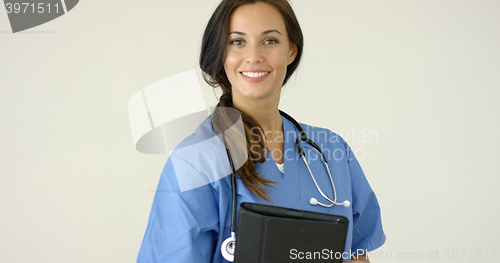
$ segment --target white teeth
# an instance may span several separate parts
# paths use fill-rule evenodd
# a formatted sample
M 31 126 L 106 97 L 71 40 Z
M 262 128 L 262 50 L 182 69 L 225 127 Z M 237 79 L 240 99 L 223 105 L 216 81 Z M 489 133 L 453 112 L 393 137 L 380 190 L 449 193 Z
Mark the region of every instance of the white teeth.
M 253 78 L 258 78 L 268 74 L 270 72 L 242 72 L 242 74 L 248 77 Z

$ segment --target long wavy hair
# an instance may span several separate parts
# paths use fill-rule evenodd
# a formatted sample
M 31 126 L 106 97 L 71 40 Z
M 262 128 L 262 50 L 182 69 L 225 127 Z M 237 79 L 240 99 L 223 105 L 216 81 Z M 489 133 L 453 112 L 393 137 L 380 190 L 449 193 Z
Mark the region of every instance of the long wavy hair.
M 200 67 L 202 71 L 203 77 L 208 84 L 215 88 L 220 87 L 224 95 L 217 105 L 217 107 L 230 107 L 234 108 L 232 101 L 232 93 L 231 84 L 228 79 L 225 72 L 224 65 L 229 38 L 229 23 L 231 15 L 236 8 L 242 5 L 260 2 L 268 4 L 275 7 L 282 15 L 284 20 L 290 43 L 296 44 L 297 49 L 297 53 L 294 61 L 287 66 L 287 71 L 283 83 L 284 86 L 299 64 L 303 48 L 303 35 L 298 21 L 292 8 L 287 0 L 223 0 L 218 6 L 211 17 L 205 30 L 203 37 L 200 58 Z M 245 135 L 246 140 L 248 156 L 247 160 L 244 165 L 237 170 L 237 172 L 245 186 L 249 188 L 254 194 L 263 199 L 269 201 L 269 198 L 265 187 L 272 186 L 274 182 L 261 177 L 255 172 L 256 162 L 265 162 L 264 148 L 265 148 L 264 142 L 261 138 L 265 137 L 262 129 L 255 119 L 240 110 L 244 128 Z M 228 117 L 222 116 L 219 120 L 232 120 Z M 229 123 L 224 126 L 230 127 Z

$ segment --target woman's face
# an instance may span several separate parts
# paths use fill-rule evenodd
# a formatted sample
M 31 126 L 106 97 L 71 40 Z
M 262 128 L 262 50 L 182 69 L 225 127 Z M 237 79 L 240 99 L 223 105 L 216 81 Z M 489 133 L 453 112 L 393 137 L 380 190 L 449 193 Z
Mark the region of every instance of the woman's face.
M 275 99 L 279 101 L 279 96 L 288 65 L 294 61 L 297 51 L 296 45 L 290 43 L 284 20 L 281 14 L 274 6 L 260 2 L 254 4 L 246 4 L 236 8 L 230 18 L 229 31 L 229 39 L 224 64 L 225 72 L 232 86 L 232 93 L 233 101 L 242 103 L 251 102 L 247 100 Z

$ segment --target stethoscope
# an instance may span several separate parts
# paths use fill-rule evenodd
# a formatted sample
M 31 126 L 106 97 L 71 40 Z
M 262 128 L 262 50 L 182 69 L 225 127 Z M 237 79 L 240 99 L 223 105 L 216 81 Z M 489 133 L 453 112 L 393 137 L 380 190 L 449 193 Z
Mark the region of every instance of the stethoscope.
M 337 195 L 335 186 L 324 154 L 318 145 L 307 137 L 306 133 L 298 122 L 289 115 L 279 109 L 280 114 L 292 123 L 299 131 L 299 135 L 296 140 L 296 144 L 297 150 L 303 161 L 316 187 L 320 193 L 330 204 L 325 204 L 318 202 L 316 198 L 311 198 L 309 202 L 312 205 L 319 205 L 325 207 L 331 207 L 335 205 L 347 207 L 351 206 L 348 199 L 341 203 L 337 203 Z M 334 199 L 332 200 L 321 190 L 305 158 L 305 154 L 303 149 L 300 145 L 300 141 L 304 141 L 319 152 L 322 156 L 323 162 L 330 179 L 333 189 Z M 232 218 L 230 230 L 232 235 L 222 243 L 221 252 L 224 258 L 228 261 L 233 262 L 234 260 L 235 244 L 236 240 L 235 236 L 236 214 L 236 173 L 229 149 L 226 146 L 226 150 L 231 168 L 232 199 Z

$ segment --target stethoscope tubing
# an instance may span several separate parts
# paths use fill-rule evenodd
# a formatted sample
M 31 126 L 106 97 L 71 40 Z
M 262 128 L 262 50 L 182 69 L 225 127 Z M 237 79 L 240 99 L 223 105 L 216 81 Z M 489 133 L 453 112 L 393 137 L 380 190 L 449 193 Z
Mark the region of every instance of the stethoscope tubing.
M 231 186 L 233 190 L 232 193 L 232 201 L 233 199 L 232 206 L 231 226 L 230 230 L 233 235 L 235 232 L 236 218 L 236 214 L 235 212 L 237 208 L 236 200 L 237 196 L 236 185 L 236 172 L 234 167 L 234 163 L 226 141 L 225 137 L 223 133 L 221 133 L 222 139 L 226 149 L 226 151 L 229 161 L 231 168 Z
M 334 193 L 334 199 L 333 201 L 329 198 L 323 192 L 319 186 L 308 164 L 305 158 L 305 156 L 301 156 L 304 163 L 317 189 L 323 197 L 331 203 L 330 205 L 323 205 L 321 206 L 329 207 L 333 206 L 336 202 L 337 197 L 336 192 L 335 190 Z M 329 170 L 328 166 L 325 162 L 325 166 L 329 175 L 332 186 L 333 187 L 335 187 L 333 181 L 332 177 Z

